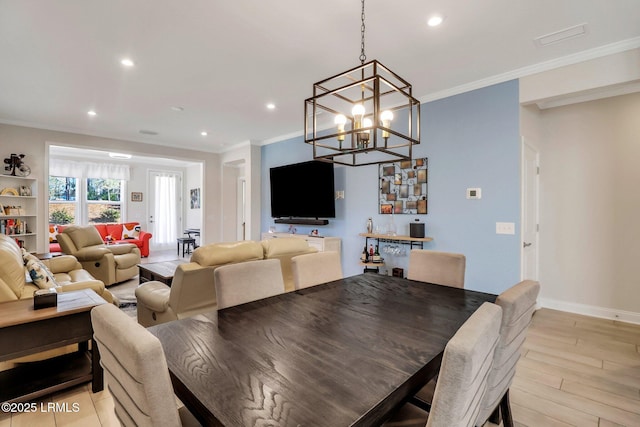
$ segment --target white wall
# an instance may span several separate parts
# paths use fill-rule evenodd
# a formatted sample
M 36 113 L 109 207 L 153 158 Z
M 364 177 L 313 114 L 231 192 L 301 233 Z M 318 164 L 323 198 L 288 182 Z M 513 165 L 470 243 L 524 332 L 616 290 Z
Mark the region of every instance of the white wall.
M 59 145 L 75 146 L 81 148 L 97 149 L 129 153 L 134 154 L 204 162 L 203 181 L 203 206 L 202 211 L 206 212 L 203 224 L 203 242 L 210 243 L 220 239 L 220 161 L 219 155 L 214 153 L 162 146 L 62 132 L 0 124 L 0 148 L 5 157 L 11 153 L 22 153 L 26 155 L 25 161 L 31 168 L 32 172 L 31 177 L 36 178 L 38 182 L 37 194 L 41 196 L 38 201 L 38 239 L 37 252 L 45 252 L 48 246 L 48 233 L 46 233 L 47 217 L 46 204 L 48 191 L 46 175 L 48 167 L 48 159 L 47 142 Z
M 183 223 L 186 228 L 202 228 L 202 212 L 205 208 L 202 191 L 203 187 L 202 174 L 202 165 L 196 166 L 185 168 L 184 175 L 184 187 L 185 187 L 183 196 L 185 201 L 184 206 L 185 211 L 184 216 L 185 221 Z M 190 209 L 190 189 L 201 188 L 201 209 Z
M 638 163 L 640 156 L 640 93 L 622 96 L 539 111 L 534 107 L 525 108 L 523 118 L 523 135 L 533 135 L 541 150 L 540 201 L 540 264 L 541 300 L 543 305 L 589 314 L 640 322 L 640 295 L 636 265 L 640 257 L 640 193 L 637 188 L 640 178 Z

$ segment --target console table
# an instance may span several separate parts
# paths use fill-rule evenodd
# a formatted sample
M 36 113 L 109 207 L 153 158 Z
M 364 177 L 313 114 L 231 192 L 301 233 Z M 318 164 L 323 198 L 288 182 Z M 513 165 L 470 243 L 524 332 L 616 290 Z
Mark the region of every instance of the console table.
M 328 251 L 334 251 L 340 253 L 341 251 L 341 239 L 338 237 L 331 237 L 313 236 L 301 234 L 295 234 L 279 232 L 274 233 L 262 233 L 261 238 L 264 240 L 275 238 L 297 238 L 306 240 L 310 247 L 315 247 L 319 252 Z
M 56 348 L 78 343 L 79 351 L 37 362 L 26 363 L 0 373 L 0 402 L 26 402 L 51 393 L 86 382 L 92 381 L 92 392 L 97 392 L 103 390 L 103 372 L 97 347 L 94 340 L 90 314 L 92 307 L 108 303 L 92 290 L 84 290 L 59 293 L 57 307 L 33 310 L 33 299 L 13 301 L 0 304 L 0 361 L 6 361 Z

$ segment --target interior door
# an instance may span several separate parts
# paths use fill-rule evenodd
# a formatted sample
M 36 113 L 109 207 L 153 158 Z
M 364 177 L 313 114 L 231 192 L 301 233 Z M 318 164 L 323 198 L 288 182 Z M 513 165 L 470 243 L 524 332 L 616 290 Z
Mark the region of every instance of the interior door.
M 182 173 L 173 171 L 149 171 L 148 178 L 149 187 L 148 210 L 149 216 L 148 220 L 150 232 L 154 235 L 150 242 L 151 249 L 161 250 L 175 247 L 177 238 L 183 236 L 182 217 Z
M 539 201 L 539 153 L 537 149 L 523 140 L 522 147 L 522 246 L 521 264 L 522 266 L 521 273 L 522 279 L 538 280 L 539 244 L 539 211 L 538 207 Z
M 238 179 L 237 196 L 237 222 L 236 220 L 237 228 L 237 240 L 246 240 L 246 182 L 243 176 Z

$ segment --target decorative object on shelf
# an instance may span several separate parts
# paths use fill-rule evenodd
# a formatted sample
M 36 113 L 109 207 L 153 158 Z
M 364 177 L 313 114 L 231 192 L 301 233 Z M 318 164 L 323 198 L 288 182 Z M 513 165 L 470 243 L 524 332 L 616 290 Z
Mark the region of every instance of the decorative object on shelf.
M 371 216 L 367 221 L 367 233 L 372 233 L 373 231 L 373 222 Z
M 418 219 L 415 219 L 416 222 L 410 223 L 410 237 L 422 238 L 425 237 L 425 225 L 424 223 L 420 223 Z
M 311 236 L 319 236 L 319 230 L 317 229 L 312 229 L 309 234 Z
M 20 186 L 19 191 L 19 195 L 21 196 L 25 196 L 27 197 L 32 196 L 32 192 L 31 187 L 27 186 Z
M 25 156 L 24 154 L 11 154 L 9 158 L 4 158 L 5 167 L 5 171 L 10 172 L 10 176 L 19 176 L 24 177 L 28 176 L 31 172 L 30 167 L 25 164 L 23 160 Z
M 380 183 L 379 202 L 379 214 L 427 214 L 427 181 L 428 161 L 427 157 L 413 160 L 391 163 L 387 163 L 379 165 L 379 179 Z
M 143 200 L 143 193 L 141 192 L 131 192 L 131 201 L 134 202 L 142 202 Z
M 19 193 L 17 189 L 9 187 L 5 188 L 0 192 L 0 195 L 6 195 L 19 196 Z
M 350 166 L 356 166 L 385 163 L 401 160 L 411 160 L 413 144 L 420 144 L 419 124 L 420 120 L 420 102 L 412 96 L 412 85 L 376 60 L 366 62 L 365 47 L 365 4 L 362 0 L 361 25 L 361 53 L 359 58 L 362 65 L 313 84 L 313 97 L 305 99 L 305 142 L 313 145 L 313 153 L 314 159 Z

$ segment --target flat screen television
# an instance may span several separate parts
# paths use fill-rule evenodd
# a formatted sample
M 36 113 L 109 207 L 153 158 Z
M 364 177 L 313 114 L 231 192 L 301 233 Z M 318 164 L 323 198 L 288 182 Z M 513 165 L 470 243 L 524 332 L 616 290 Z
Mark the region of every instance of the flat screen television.
M 299 163 L 270 168 L 271 209 L 271 217 L 276 218 L 335 218 L 334 179 L 334 167 L 332 163 L 316 161 Z

